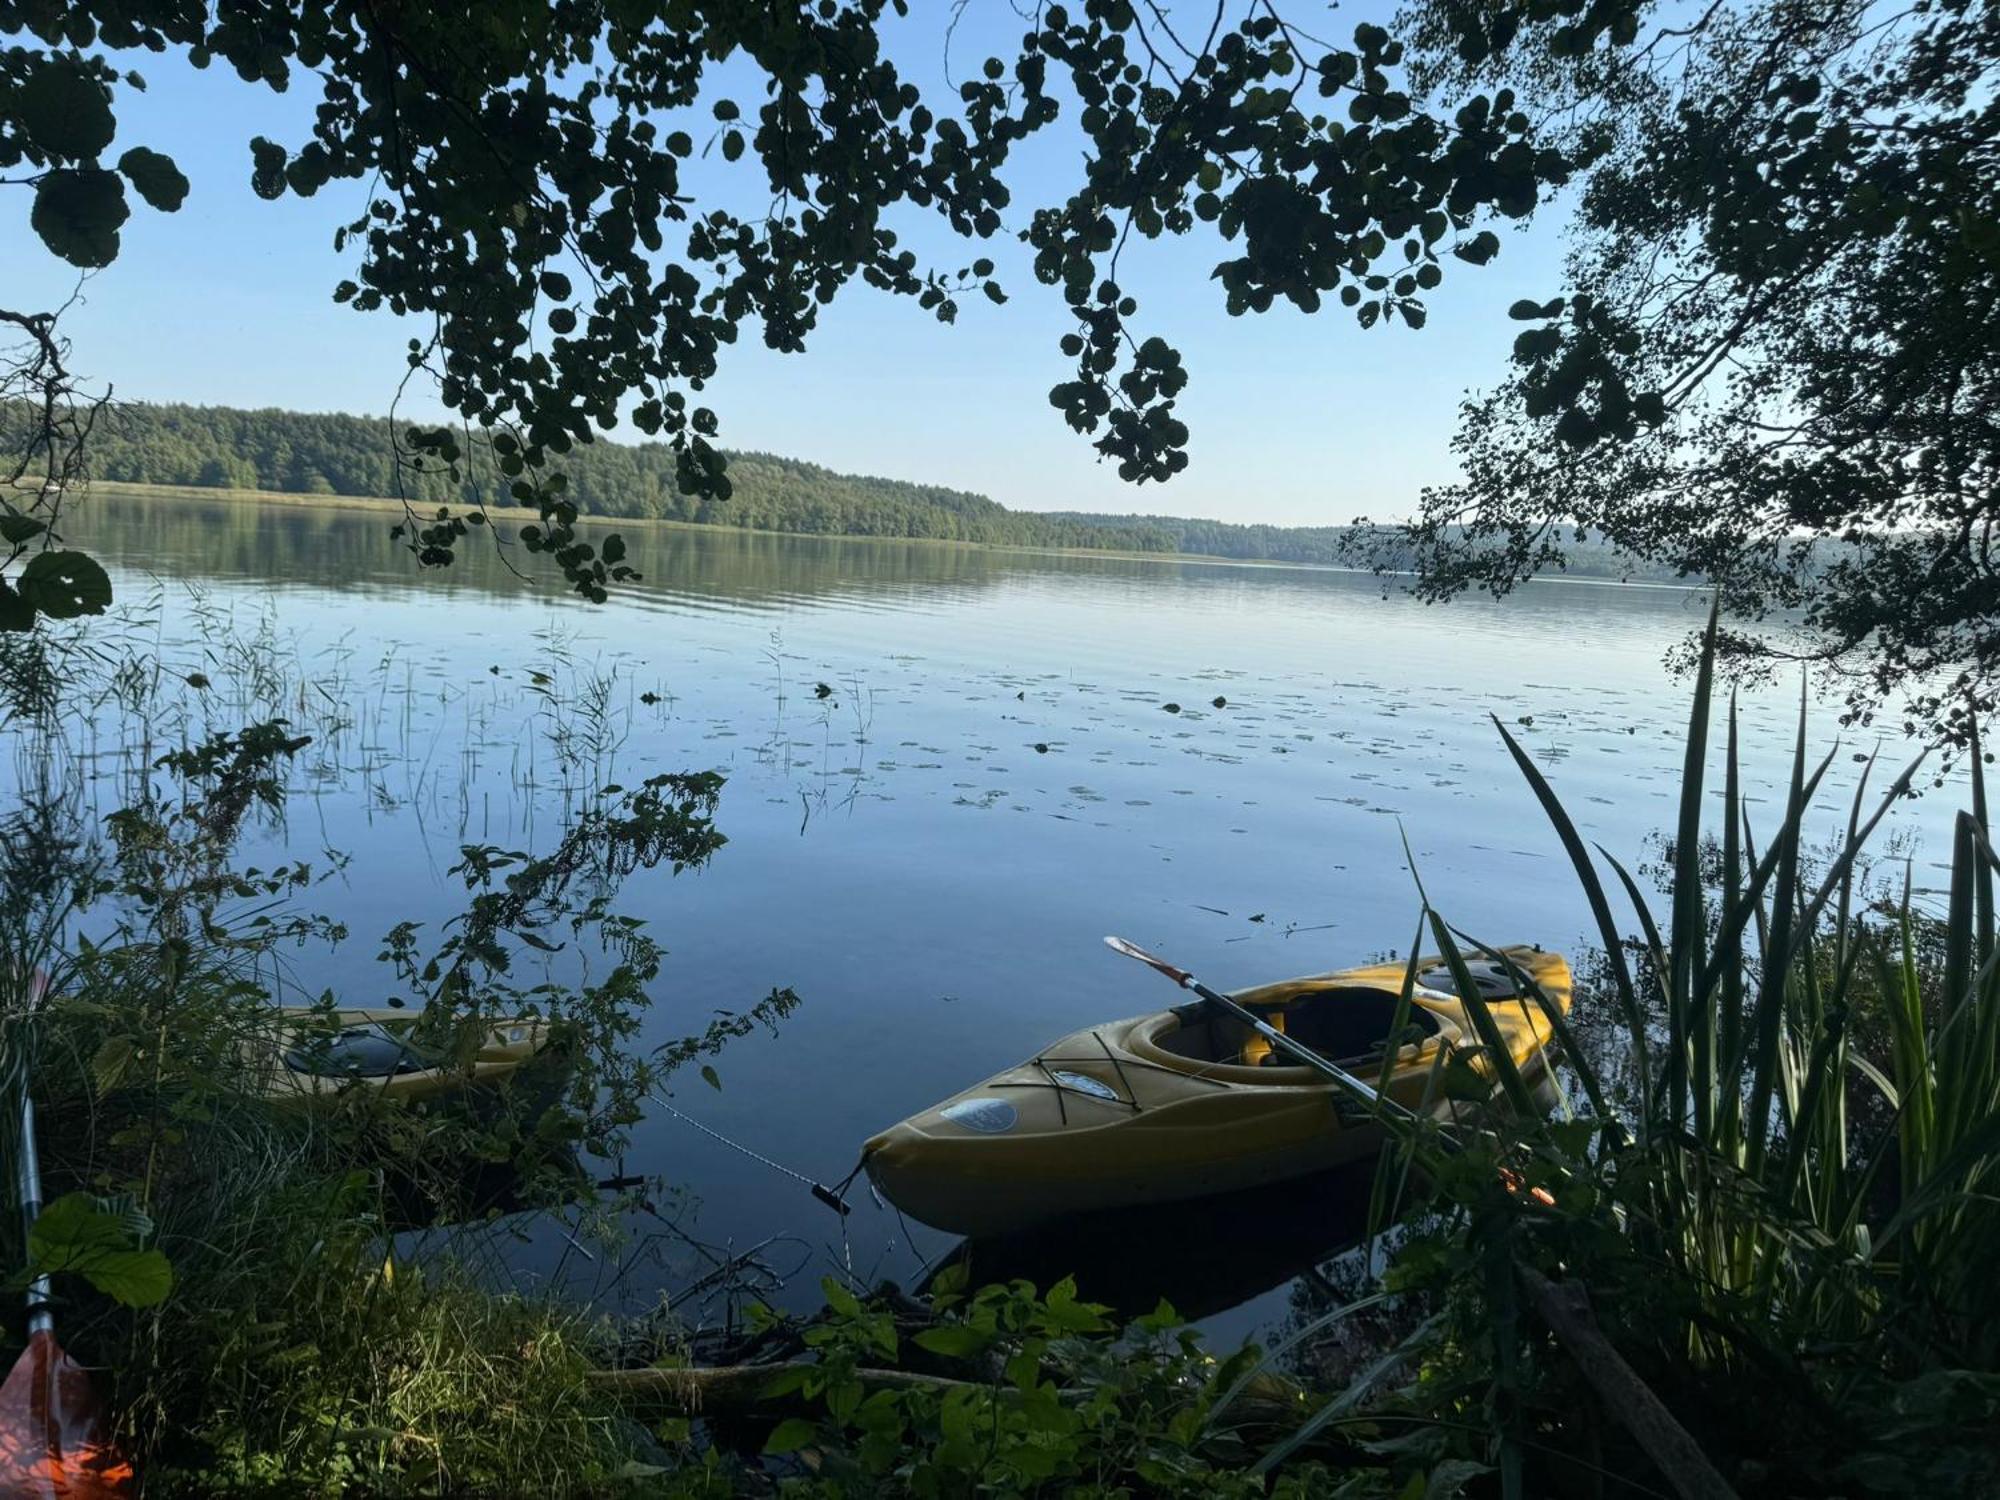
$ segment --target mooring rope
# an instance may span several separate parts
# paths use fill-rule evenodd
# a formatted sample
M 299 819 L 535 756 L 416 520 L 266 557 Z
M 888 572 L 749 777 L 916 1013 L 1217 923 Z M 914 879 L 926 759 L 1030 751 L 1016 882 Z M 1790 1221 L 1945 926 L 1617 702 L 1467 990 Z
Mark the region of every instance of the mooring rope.
M 829 1188 L 811 1177 L 770 1158 L 714 1129 L 700 1120 L 678 1109 L 657 1093 L 650 1096 L 670 1114 L 721 1144 L 776 1172 L 807 1186 L 814 1197 L 836 1211 L 844 1218 L 850 1210 L 842 1195 L 865 1165 L 865 1158 L 834 1188 Z

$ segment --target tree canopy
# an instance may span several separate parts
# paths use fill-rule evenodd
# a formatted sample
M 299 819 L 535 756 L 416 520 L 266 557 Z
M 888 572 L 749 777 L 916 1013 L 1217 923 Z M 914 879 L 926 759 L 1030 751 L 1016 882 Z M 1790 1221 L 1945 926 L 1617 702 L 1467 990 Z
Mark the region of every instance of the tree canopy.
M 1628 46 L 1579 59 L 1534 27 L 1490 53 L 1463 47 L 1455 0 L 1413 14 L 1420 80 L 1436 91 L 1513 87 L 1536 102 L 1542 133 L 1556 149 L 1591 154 L 1564 284 L 1511 309 L 1523 325 L 1506 379 L 1466 407 L 1458 445 L 1465 481 L 1427 493 L 1412 536 L 1425 591 L 1439 598 L 1473 585 L 1501 591 L 1559 557 L 1565 533 L 1581 527 L 1684 573 L 1712 575 L 1738 619 L 1801 610 L 1807 639 L 1792 647 L 1737 632 L 1728 639 L 1739 655 L 1775 663 L 1798 653 L 1850 674 L 1852 717 L 1901 696 L 1908 729 L 1941 728 L 1963 743 L 1970 713 L 1993 707 L 2000 658 L 2000 560 L 1992 551 L 2000 500 L 2000 10 L 1964 0 L 1882 5 L 1754 3 L 1646 11 Z
M 857 278 L 951 321 L 965 295 L 1007 299 L 982 242 L 1017 235 L 1071 315 L 1057 337 L 1073 368 L 1050 401 L 1130 481 L 1165 481 L 1188 463 L 1181 354 L 1147 329 L 1118 269 L 1134 242 L 1208 228 L 1222 247 L 1213 275 L 1232 314 L 1340 302 L 1365 326 L 1425 324 L 1428 297 L 1455 264 L 1490 262 L 1506 225 L 1573 187 L 1581 215 L 1567 286 L 1519 304 L 1515 369 L 1469 409 L 1459 445 L 1466 482 L 1429 493 L 1396 555 L 1415 547 L 1430 594 L 1509 586 L 1554 561 L 1557 530 L 1583 528 L 1656 563 L 1723 580 L 1739 613 L 1803 607 L 1827 660 L 1866 659 L 1876 694 L 1936 669 L 1955 675 L 1918 695 L 1929 713 L 1992 691 L 1996 583 L 1987 546 L 1994 502 L 1995 27 L 1991 5 L 1923 0 L 1907 7 L 1744 0 L 1692 10 L 1635 0 L 1413 0 L 1398 20 L 1325 41 L 1266 0 L 1183 15 L 1125 0 L 1037 6 L 1016 45 L 954 90 L 906 78 L 884 44 L 902 0 L 763 5 L 507 0 L 476 8 L 245 0 L 215 11 L 184 0 L 0 0 L 0 166 L 31 187 L 30 219 L 51 252 L 81 268 L 110 263 L 133 197 L 172 212 L 192 190 L 172 160 L 116 130 L 127 54 L 171 49 L 264 86 L 318 91 L 309 137 L 247 143 L 252 185 L 267 198 L 349 186 L 356 212 L 334 239 L 350 270 L 335 299 L 411 319 L 410 370 L 429 376 L 454 423 L 405 433 L 398 472 L 438 470 L 538 512 L 518 535 L 592 599 L 629 575 L 618 541 L 584 542 L 562 468 L 576 446 L 627 421 L 669 447 L 678 492 L 723 501 L 732 493 L 715 413 L 699 401 L 724 348 L 750 329 L 779 351 L 803 348 L 824 305 Z M 49 313 L 6 312 L 28 338 L 11 395 L 43 400 L 50 422 L 28 435 L 18 477 L 39 476 L 44 509 L 79 472 L 89 412 L 58 422 L 64 353 Z M 1015 181 L 1015 148 L 1059 123 L 1081 154 L 1070 181 Z M 405 536 L 421 562 L 443 564 L 485 510 L 413 513 Z M 713 149 L 766 207 L 749 214 L 696 194 L 685 166 Z M 968 246 L 964 265 L 920 259 L 891 224 L 932 215 Z M 71 602 L 58 590 L 38 604 L 24 571 L 0 605 L 10 621 Z M 46 549 L 45 515 L 14 508 L 7 544 Z M 1840 537 L 1850 551 L 1814 560 L 1808 542 Z
M 825 303 L 856 277 L 951 320 L 967 292 L 1004 300 L 988 256 L 954 268 L 922 264 L 886 222 L 892 209 L 925 209 L 970 242 L 1015 230 L 1034 248 L 1036 276 L 1062 287 L 1074 324 L 1060 339 L 1076 370 L 1050 398 L 1129 479 L 1161 479 L 1185 467 L 1187 431 L 1173 408 L 1187 377 L 1175 350 L 1135 330 L 1136 303 L 1115 280 L 1122 243 L 1214 223 L 1236 254 L 1217 270 L 1232 311 L 1264 310 L 1282 297 L 1309 309 L 1336 292 L 1366 320 L 1424 321 L 1423 297 L 1451 257 L 1483 263 L 1499 246 L 1482 217 L 1524 215 L 1569 164 L 1535 145 L 1509 91 L 1478 95 L 1452 119 L 1418 113 L 1393 76 L 1403 49 L 1381 26 L 1359 26 L 1350 45 L 1323 46 L 1257 7 L 1191 46 L 1166 19 L 1115 0 L 1040 8 L 1011 59 L 992 58 L 943 102 L 904 78 L 883 53 L 884 0 L 778 6 L 506 1 L 480 7 L 236 4 L 214 13 L 184 0 L 7 0 L 0 29 L 25 43 L 0 55 L 0 167 L 26 168 L 33 223 L 52 252 L 82 268 L 113 261 L 132 192 L 168 212 L 186 195 L 178 167 L 150 148 L 115 149 L 117 93 L 142 81 L 117 63 L 128 52 L 176 50 L 273 88 L 314 87 L 322 96 L 309 140 L 248 143 L 255 191 L 272 198 L 356 182 L 358 211 L 335 239 L 353 269 L 334 297 L 415 320 L 408 357 L 463 423 L 492 431 L 503 491 L 541 513 L 519 536 L 596 599 L 623 569 L 575 536 L 576 509 L 552 460 L 623 420 L 667 440 L 689 493 L 728 496 L 714 413 L 695 399 L 746 325 L 779 351 L 801 348 Z M 1081 182 L 1022 210 L 1003 174 L 1012 149 L 1067 113 L 1086 148 Z M 752 217 L 693 200 L 681 167 L 711 144 L 768 190 L 769 210 Z M 451 469 L 467 457 L 462 427 L 410 432 L 409 463 Z M 467 520 L 456 512 L 412 529 L 421 561 L 447 562 Z M 763 100 L 747 107 L 715 81 L 724 60 L 755 70 Z M 38 455 L 51 479 L 65 477 L 54 440 Z M 1610 24 L 1563 0 L 1593 38 Z

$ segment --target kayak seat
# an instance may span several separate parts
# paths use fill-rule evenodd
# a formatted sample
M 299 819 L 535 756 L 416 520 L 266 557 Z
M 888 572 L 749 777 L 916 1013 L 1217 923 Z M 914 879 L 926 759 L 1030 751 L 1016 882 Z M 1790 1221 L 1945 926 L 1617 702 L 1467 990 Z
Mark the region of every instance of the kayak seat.
M 1360 1064 L 1379 1060 L 1387 1051 L 1400 1000 L 1398 993 L 1373 987 L 1344 986 L 1307 993 L 1285 1008 L 1274 1023 L 1289 1037 L 1329 1060 L 1345 1064 Z M 1405 1022 L 1409 1030 L 1398 1045 L 1438 1034 L 1438 1018 L 1423 1006 L 1412 1003 Z M 1254 1060 L 1257 1066 L 1297 1066 L 1258 1036 L 1259 1050 L 1269 1053 Z

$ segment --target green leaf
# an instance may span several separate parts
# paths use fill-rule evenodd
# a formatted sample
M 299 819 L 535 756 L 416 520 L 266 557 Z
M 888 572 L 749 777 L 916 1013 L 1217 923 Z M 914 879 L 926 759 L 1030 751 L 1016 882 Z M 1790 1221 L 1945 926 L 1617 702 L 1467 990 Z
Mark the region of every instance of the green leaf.
M 812 1442 L 818 1435 L 817 1425 L 807 1419 L 792 1417 L 780 1422 L 767 1439 L 762 1451 L 768 1455 L 782 1455 L 794 1452 Z
M 135 1049 L 130 1036 L 111 1036 L 99 1046 L 92 1059 L 90 1069 L 96 1093 L 101 1097 L 115 1087 L 122 1078 L 133 1057 Z
M 286 185 L 284 172 L 287 154 L 283 147 L 262 136 L 256 136 L 250 142 L 253 160 L 252 183 L 253 190 L 260 198 L 275 199 L 283 195 Z
M 70 264 L 87 269 L 102 268 L 116 259 L 119 249 L 119 228 L 130 214 L 121 182 L 114 173 L 95 168 L 52 170 L 37 185 L 30 223 L 49 249 Z
M 960 1359 L 970 1358 L 983 1351 L 990 1342 L 990 1336 L 974 1328 L 953 1324 L 926 1329 L 912 1336 L 912 1342 L 930 1352 L 947 1358 Z
M 1490 231 L 1481 230 L 1469 241 L 1454 247 L 1453 254 L 1458 258 L 1472 264 L 1483 265 L 1491 261 L 1501 248 L 1498 237 Z
M 10 544 L 18 545 L 27 541 L 47 530 L 46 523 L 29 516 L 14 514 L 0 516 L 0 539 Z
M 149 1307 L 162 1302 L 171 1291 L 173 1283 L 172 1267 L 164 1254 L 155 1248 L 106 1252 L 80 1271 L 99 1292 L 128 1307 Z
M 782 1370 L 767 1383 L 760 1394 L 766 1399 L 773 1399 L 801 1390 L 812 1372 L 806 1367 L 794 1366 Z
M 118 168 L 150 206 L 161 212 L 177 212 L 190 190 L 189 181 L 170 157 L 144 147 L 132 147 L 119 158 Z
M 114 138 L 115 122 L 103 87 L 74 63 L 50 58 L 39 65 L 15 95 L 19 121 L 34 144 L 51 156 L 76 160 L 92 160 Z
M 172 1268 L 160 1250 L 133 1248 L 136 1234 L 151 1226 L 144 1216 L 128 1210 L 112 1211 L 85 1193 L 70 1193 L 48 1205 L 30 1229 L 28 1275 L 69 1273 L 82 1275 L 98 1290 L 127 1306 L 146 1307 L 162 1301 L 172 1288 Z
M 58 620 L 103 613 L 112 601 L 112 585 L 103 568 L 90 556 L 73 550 L 54 550 L 37 553 L 23 569 L 17 586 L 23 599 L 41 613 Z
M 719 1092 L 722 1086 L 719 1076 L 712 1065 L 703 1065 L 700 1070 L 700 1075 L 709 1086 Z

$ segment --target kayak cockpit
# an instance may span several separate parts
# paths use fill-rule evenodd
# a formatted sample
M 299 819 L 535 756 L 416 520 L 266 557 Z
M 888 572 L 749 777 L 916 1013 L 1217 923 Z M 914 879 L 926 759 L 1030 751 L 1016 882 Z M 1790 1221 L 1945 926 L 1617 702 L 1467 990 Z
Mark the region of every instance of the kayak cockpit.
M 1407 1047 L 1420 1047 L 1441 1032 L 1441 1018 L 1416 998 L 1405 1005 L 1399 992 L 1364 984 L 1309 987 L 1256 1008 L 1269 1025 L 1331 1061 L 1351 1069 L 1374 1069 L 1390 1054 Z M 1189 1071 L 1206 1071 L 1215 1067 L 1305 1071 L 1249 1026 L 1202 1003 L 1180 1006 L 1135 1029 L 1131 1040 L 1137 1050 L 1153 1053 L 1157 1061 Z

